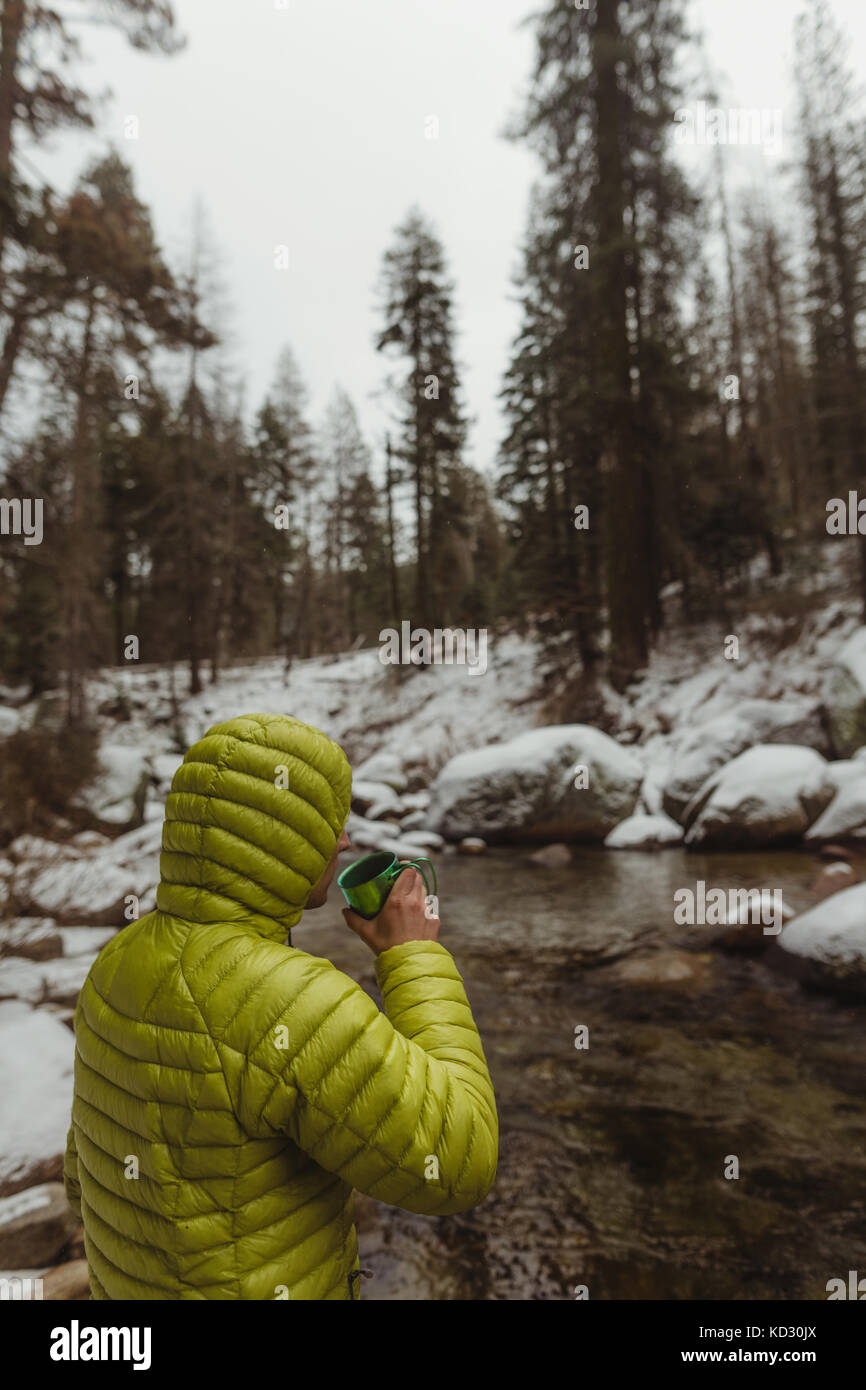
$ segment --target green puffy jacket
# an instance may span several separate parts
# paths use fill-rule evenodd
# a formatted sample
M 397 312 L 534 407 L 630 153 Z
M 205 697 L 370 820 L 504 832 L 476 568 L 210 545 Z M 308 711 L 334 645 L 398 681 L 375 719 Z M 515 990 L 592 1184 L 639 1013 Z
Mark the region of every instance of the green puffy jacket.
M 495 1181 L 499 1117 L 481 1043 L 453 957 L 440 943 L 414 940 L 375 957 L 384 1013 L 354 981 L 326 960 L 291 947 L 289 933 L 334 852 L 350 808 L 351 770 L 341 749 L 316 729 L 287 717 L 258 713 L 219 724 L 190 749 L 175 775 L 166 806 L 156 910 L 118 932 L 95 960 L 76 1004 L 74 1094 L 64 1173 L 68 1200 L 83 1220 L 92 1294 L 95 1299 L 358 1299 L 360 1276 L 352 1189 L 411 1212 L 433 1215 L 462 1212 L 481 1202 Z

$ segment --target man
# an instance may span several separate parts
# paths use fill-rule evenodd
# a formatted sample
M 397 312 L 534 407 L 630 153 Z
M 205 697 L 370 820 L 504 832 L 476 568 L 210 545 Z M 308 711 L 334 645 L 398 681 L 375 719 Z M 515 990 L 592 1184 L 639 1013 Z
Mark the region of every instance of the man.
M 426 916 L 422 879 L 413 869 L 401 874 L 376 920 L 367 922 L 345 909 L 345 921 L 374 951 L 384 1013 L 355 982 L 324 959 L 291 947 L 289 934 L 305 907 L 323 906 L 346 836 L 352 774 L 342 750 L 318 730 L 288 717 L 257 713 L 217 725 L 184 756 L 167 799 L 156 910 L 117 933 L 96 959 L 80 994 L 75 1015 L 75 1087 L 64 1174 L 69 1201 L 83 1221 L 92 1295 L 96 1299 L 358 1299 L 361 1274 L 353 1213 L 353 1188 L 402 1209 L 429 1215 L 463 1212 L 481 1202 L 492 1186 L 497 1166 L 498 1116 L 485 1057 L 460 976 L 449 952 L 438 942 L 439 920 Z

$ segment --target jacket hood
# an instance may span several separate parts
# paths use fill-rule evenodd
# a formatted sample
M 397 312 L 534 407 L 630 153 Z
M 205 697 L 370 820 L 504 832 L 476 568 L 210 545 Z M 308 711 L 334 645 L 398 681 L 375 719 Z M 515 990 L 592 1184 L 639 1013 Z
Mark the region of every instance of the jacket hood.
M 347 820 L 351 795 L 351 768 L 342 749 L 319 730 L 296 719 L 277 714 L 261 713 L 241 716 L 213 726 L 187 753 L 173 778 L 163 825 L 157 910 L 196 923 L 236 921 L 253 924 L 263 935 L 282 941 L 301 916 L 310 893 L 325 871 Z

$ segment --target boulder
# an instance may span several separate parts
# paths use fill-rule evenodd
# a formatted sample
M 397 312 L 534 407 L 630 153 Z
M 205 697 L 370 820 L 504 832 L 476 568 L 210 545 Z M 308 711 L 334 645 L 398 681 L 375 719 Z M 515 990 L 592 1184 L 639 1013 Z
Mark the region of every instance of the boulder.
M 401 831 L 407 832 L 412 831 L 417 829 L 422 830 L 426 826 L 428 817 L 425 811 L 419 810 L 415 810 L 406 815 L 401 818 Z
M 420 857 L 429 859 L 432 852 L 430 848 L 421 846 L 409 840 L 399 839 L 388 842 L 385 848 L 390 852 L 394 853 L 398 859 L 405 860 L 416 859 Z
M 21 918 L 7 925 L 0 925 L 0 957 L 7 955 L 24 958 L 31 961 L 45 961 L 61 956 L 64 951 L 63 939 L 53 920 L 49 918 Z
M 78 1301 L 89 1300 L 91 1296 L 88 1266 L 86 1258 L 79 1258 L 47 1270 L 43 1277 L 43 1299 L 54 1301 Z
M 401 798 L 404 806 L 414 812 L 427 810 L 429 806 L 431 797 L 429 791 L 424 790 L 422 791 L 412 792 L 403 794 Z
M 827 774 L 825 760 L 812 749 L 789 745 L 758 745 L 741 754 L 708 779 L 685 813 L 685 846 L 695 849 L 745 849 L 793 843 L 800 839 L 833 798 L 834 788 Z
M 79 852 L 88 852 L 106 847 L 111 844 L 111 838 L 98 831 L 90 829 L 82 831 L 72 837 L 68 843 L 70 847 Z
M 828 764 L 828 770 L 837 788 L 835 796 L 827 807 L 809 829 L 805 838 L 808 844 L 847 839 L 856 840 L 866 839 L 866 764 L 860 761 L 853 761 L 846 763 Z M 834 777 L 833 768 L 854 769 L 854 775 L 847 773 L 840 780 L 838 771 Z
M 48 867 L 31 874 L 19 874 L 14 881 L 15 895 L 29 912 L 52 916 L 64 924 L 89 924 L 122 923 L 125 897 L 129 894 L 139 895 L 147 886 L 140 875 L 105 862 L 100 855 L 90 859 Z
M 347 828 L 352 844 L 366 849 L 377 850 L 391 847 L 399 836 L 399 827 L 392 822 L 386 821 L 372 822 L 351 813 L 347 822 Z
M 16 733 L 24 726 L 26 721 L 21 711 L 4 705 L 0 705 L 0 738 L 6 738 Z
M 18 1001 L 0 1003 L 0 1189 L 1 1197 L 61 1176 L 71 1110 L 75 1043 L 73 1033 L 54 1017 Z
M 373 803 L 366 808 L 365 817 L 368 821 L 377 821 L 382 819 L 391 818 L 398 820 L 401 816 L 404 808 L 401 801 L 397 800 L 385 800 Z
M 567 845 L 562 843 L 555 843 L 537 850 L 529 856 L 529 862 L 536 866 L 544 868 L 559 868 L 571 865 L 572 861 L 571 851 Z
M 149 755 L 148 763 L 153 781 L 165 792 L 169 790 L 175 773 L 183 760 L 181 756 L 173 752 L 164 752 Z
M 51 916 L 64 925 L 125 925 L 125 898 L 131 893 L 140 899 L 139 910 L 143 916 L 146 895 L 153 892 L 159 881 L 159 856 L 162 834 L 162 824 L 146 822 L 135 829 L 111 841 L 104 848 L 71 860 L 62 860 L 43 866 L 39 863 L 20 866 L 13 881 L 15 897 L 31 912 Z
M 760 700 L 745 701 L 735 710 L 712 719 L 688 731 L 675 740 L 671 755 L 671 765 L 662 790 L 662 804 L 664 812 L 683 825 L 689 804 L 709 777 L 720 768 L 746 750 L 758 744 L 790 744 L 803 745 L 824 753 L 830 751 L 823 721 L 823 707 L 818 700 L 791 699 L 782 701 Z
M 20 999 L 35 1004 L 50 1001 L 59 1004 L 74 1005 L 95 956 L 91 954 L 62 959 L 39 962 L 12 957 L 5 959 L 0 977 L 0 999 Z
M 636 814 L 621 822 L 606 837 L 604 843 L 606 848 L 625 850 L 654 850 L 675 846 L 682 843 L 684 836 L 683 828 L 664 813 L 652 815 L 648 814 Z
M 777 898 L 774 890 L 764 889 L 746 890 L 723 916 L 726 925 L 707 935 L 706 944 L 723 950 L 737 952 L 766 950 L 779 935 L 779 931 L 795 914 L 785 903 L 780 892 Z
M 487 850 L 487 845 L 485 841 L 478 837 L 466 837 L 457 844 L 457 850 L 459 854 L 470 856 L 484 854 Z
M 92 927 L 78 926 L 58 928 L 62 941 L 64 957 L 69 958 L 85 955 L 94 958 L 113 937 L 117 933 L 114 927 Z
M 836 751 L 844 758 L 850 757 L 855 751 L 866 745 L 866 627 L 860 627 L 850 637 L 837 655 L 829 674 L 826 691 L 826 700 L 831 734 Z
M 653 989 L 660 988 L 684 988 L 699 987 L 708 983 L 708 957 L 673 949 L 658 950 L 651 955 L 627 960 L 614 966 L 613 972 L 615 979 L 626 984 Z
M 404 770 L 402 760 L 398 753 L 389 749 L 384 749 L 370 757 L 355 770 L 354 779 L 385 784 L 396 792 L 402 792 L 406 789 L 408 780 Z
M 373 806 L 390 806 L 394 808 L 402 807 L 403 803 L 391 787 L 382 782 L 353 778 L 351 801 L 353 810 L 366 812 L 367 808 Z
M 146 753 L 126 744 L 102 743 L 98 757 L 99 770 L 95 778 L 77 793 L 73 805 L 79 810 L 85 812 L 92 822 L 91 829 L 114 831 L 139 825 L 142 821 L 150 779 Z
M 839 861 L 827 864 L 816 877 L 810 886 L 810 892 L 817 898 L 824 899 L 860 881 L 860 877 L 849 862 Z
M 487 842 L 600 840 L 634 809 L 642 778 L 642 768 L 637 758 L 601 731 L 586 725 L 562 725 L 535 729 L 512 740 L 458 756 L 444 766 L 433 785 L 428 817 L 430 825 L 449 839 L 458 840 L 480 834 Z
M 62 859 L 76 858 L 80 853 L 73 843 L 63 843 L 24 833 L 9 844 L 6 853 L 16 865 L 23 864 L 31 865 L 52 863 Z
M 404 844 L 413 844 L 420 849 L 435 851 L 442 851 L 446 842 L 442 836 L 432 831 L 412 830 L 406 831 L 405 824 L 400 827 L 400 841 Z
M 778 941 L 779 948 L 797 961 L 800 968 L 800 976 L 805 982 L 848 995 L 866 996 L 866 884 L 857 884 L 832 895 L 796 918 L 785 929 Z
M 27 1268 L 54 1264 L 77 1230 L 78 1222 L 68 1203 L 62 1182 L 49 1182 L 0 1198 L 0 1268 Z

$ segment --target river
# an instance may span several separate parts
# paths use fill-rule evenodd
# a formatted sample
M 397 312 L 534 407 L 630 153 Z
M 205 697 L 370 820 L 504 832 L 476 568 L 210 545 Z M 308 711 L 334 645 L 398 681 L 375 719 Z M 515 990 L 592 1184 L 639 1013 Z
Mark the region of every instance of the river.
M 572 866 L 551 870 L 532 866 L 524 849 L 495 850 L 481 857 L 438 856 L 442 943 L 452 950 L 466 985 L 495 1086 L 500 1120 L 500 1159 L 496 1185 L 482 1206 L 459 1216 L 426 1219 L 356 1196 L 361 1262 L 374 1276 L 363 1281 L 362 1298 L 376 1300 L 572 1300 L 582 1285 L 591 1299 L 826 1299 L 827 1280 L 866 1270 L 866 1038 L 864 1005 L 807 990 L 760 955 L 725 952 L 707 946 L 708 928 L 674 924 L 674 892 L 703 878 L 708 887 L 775 887 L 796 912 L 813 904 L 809 887 L 820 866 L 814 855 L 798 853 L 701 855 L 672 850 L 649 854 L 575 847 Z M 378 999 L 371 952 L 343 925 L 336 886 L 325 909 L 307 914 L 292 936 L 296 947 L 329 957 Z M 588 1027 L 588 1048 L 575 1048 L 575 1027 Z

